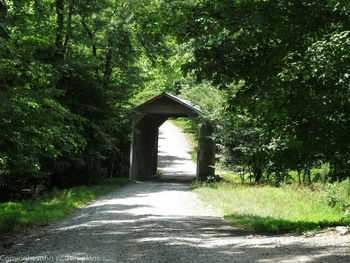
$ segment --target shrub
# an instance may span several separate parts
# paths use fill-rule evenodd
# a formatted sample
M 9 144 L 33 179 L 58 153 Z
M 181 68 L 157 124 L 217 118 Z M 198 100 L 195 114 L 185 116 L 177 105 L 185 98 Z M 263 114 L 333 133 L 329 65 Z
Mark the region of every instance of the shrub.
M 350 217 L 350 179 L 347 179 L 341 182 L 328 183 L 325 187 L 325 191 L 321 197 L 322 201 L 326 201 L 327 202 L 329 206 L 337 208 L 341 210 L 345 211 L 345 213 L 344 217 Z
M 0 216 L 1 220 L 0 221 L 0 232 L 10 232 L 14 230 L 19 222 L 19 221 L 21 214 L 21 204 L 16 203 L 12 202 L 6 202 L 8 203 L 0 204 Z

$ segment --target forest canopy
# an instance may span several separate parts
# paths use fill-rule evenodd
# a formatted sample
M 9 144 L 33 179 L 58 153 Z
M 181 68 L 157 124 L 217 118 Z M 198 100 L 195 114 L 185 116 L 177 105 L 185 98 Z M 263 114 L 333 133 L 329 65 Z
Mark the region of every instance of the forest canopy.
M 304 1 L 300 0 L 286 1 L 273 0 L 267 1 L 221 1 L 200 0 L 196 1 L 165 1 L 163 7 L 162 25 L 159 32 L 171 32 L 180 43 L 185 43 L 191 51 L 191 56 L 182 67 L 185 72 L 196 75 L 197 80 L 209 80 L 224 92 L 226 98 L 225 109 L 219 117 L 218 141 L 223 147 L 223 158 L 228 165 L 247 165 L 254 173 L 255 178 L 259 181 L 263 172 L 273 175 L 277 181 L 283 180 L 283 176 L 290 170 L 308 173 L 312 166 L 324 163 L 330 163 L 331 180 L 342 180 L 349 176 L 350 163 L 349 156 L 350 113 L 349 80 L 350 61 L 349 52 L 350 6 L 348 1 Z

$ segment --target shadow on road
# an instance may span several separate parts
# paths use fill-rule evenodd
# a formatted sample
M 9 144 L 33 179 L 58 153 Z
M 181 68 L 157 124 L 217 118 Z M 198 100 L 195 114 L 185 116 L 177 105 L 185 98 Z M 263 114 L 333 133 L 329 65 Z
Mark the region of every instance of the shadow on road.
M 301 261 L 310 262 L 349 262 L 349 257 L 344 253 L 330 255 L 326 252 L 334 248 L 327 246 L 313 247 L 307 243 L 292 242 L 285 244 L 279 244 L 283 237 L 275 237 L 257 236 L 250 232 L 232 227 L 216 217 L 206 216 L 196 216 L 162 215 L 150 213 L 140 214 L 134 213 L 140 209 L 148 209 L 153 205 L 122 205 L 111 195 L 85 209 L 70 219 L 52 227 L 47 233 L 37 236 L 32 236 L 30 240 L 17 247 L 20 251 L 15 257 L 28 257 L 30 262 L 43 262 L 42 258 L 48 258 L 58 255 L 67 262 L 83 261 L 88 262 L 297 262 Z M 180 191 L 178 184 L 169 184 L 171 188 L 152 190 L 152 194 L 164 191 Z M 135 194 L 140 196 L 149 194 L 140 188 L 139 192 L 129 194 L 125 193 L 119 198 L 135 198 Z M 46 262 L 61 262 L 58 260 Z

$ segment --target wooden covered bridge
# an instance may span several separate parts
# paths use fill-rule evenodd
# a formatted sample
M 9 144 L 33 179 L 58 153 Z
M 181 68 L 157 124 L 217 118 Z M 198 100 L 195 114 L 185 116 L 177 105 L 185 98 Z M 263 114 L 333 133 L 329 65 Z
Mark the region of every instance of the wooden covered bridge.
M 130 170 L 129 175 L 130 179 L 138 180 L 150 178 L 156 175 L 157 171 L 158 157 L 158 129 L 169 117 L 187 117 L 192 119 L 198 124 L 199 134 L 198 142 L 197 165 L 196 178 L 199 180 L 204 180 L 209 176 L 214 176 L 215 172 L 215 143 L 211 136 L 212 128 L 208 125 L 201 123 L 199 116 L 204 113 L 199 107 L 194 105 L 190 102 L 179 98 L 168 93 L 163 93 L 136 107 L 136 113 L 133 118 L 133 129 L 130 159 Z

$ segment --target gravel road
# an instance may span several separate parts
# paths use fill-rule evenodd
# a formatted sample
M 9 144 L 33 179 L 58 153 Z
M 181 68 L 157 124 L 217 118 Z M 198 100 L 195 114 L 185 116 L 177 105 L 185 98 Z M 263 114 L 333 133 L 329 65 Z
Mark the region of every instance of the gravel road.
M 299 262 L 350 262 L 350 235 L 341 236 L 330 231 L 313 237 L 293 236 L 262 236 L 233 227 L 209 209 L 202 206 L 194 193 L 188 191 L 188 181 L 194 177 L 195 166 L 189 159 L 188 144 L 180 130 L 167 121 L 161 128 L 160 139 L 160 167 L 165 175 L 160 180 L 139 182 L 125 187 L 101 198 L 97 201 L 74 213 L 68 218 L 24 237 L 18 238 L 10 249 L 0 250 L 0 262 L 163 262 Z

